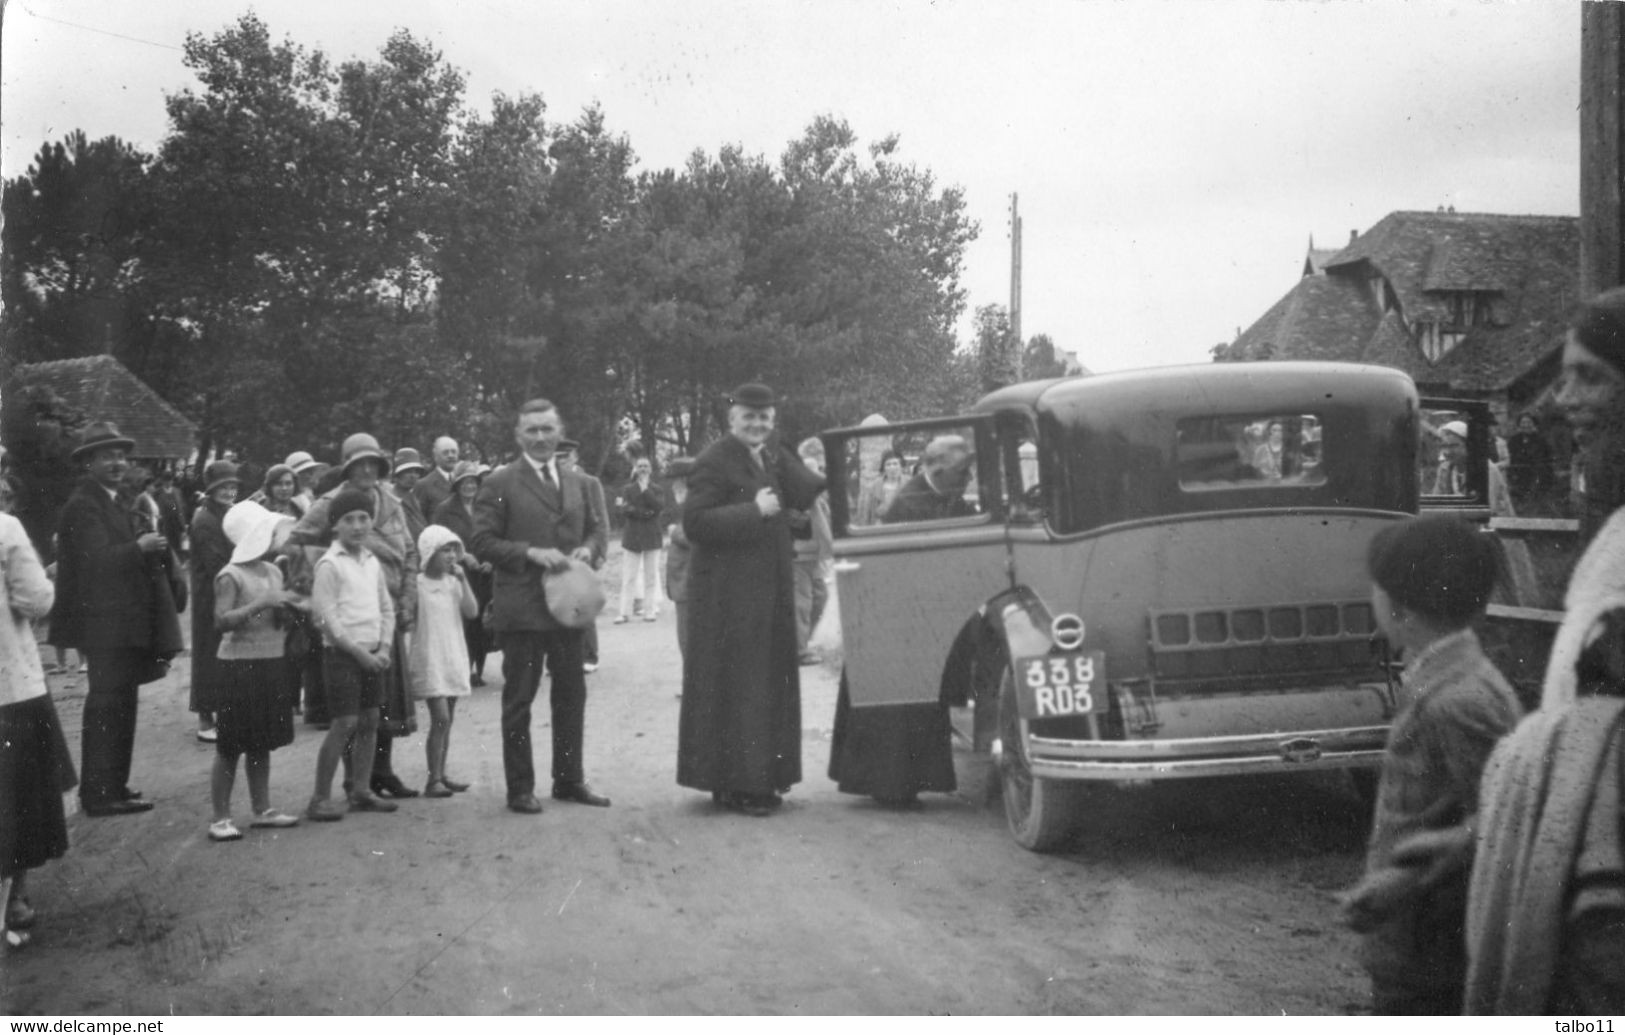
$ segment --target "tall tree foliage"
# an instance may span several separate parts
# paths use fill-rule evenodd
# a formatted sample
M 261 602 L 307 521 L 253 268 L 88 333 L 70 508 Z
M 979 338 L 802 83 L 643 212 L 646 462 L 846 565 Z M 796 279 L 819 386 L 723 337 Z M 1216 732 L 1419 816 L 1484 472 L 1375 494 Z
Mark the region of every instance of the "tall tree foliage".
M 112 349 L 205 428 L 205 442 L 269 461 L 296 447 L 332 452 L 346 433 L 366 427 L 394 446 L 448 431 L 498 455 L 511 449 L 507 416 L 522 399 L 544 393 L 559 402 L 593 467 L 610 460 L 629 433 L 648 451 L 693 450 L 721 430 L 726 391 L 744 379 L 764 379 L 781 391 L 786 432 L 797 436 L 877 410 L 902 418 L 959 407 L 976 391 L 975 358 L 956 350 L 952 329 L 966 301 L 959 277 L 965 247 L 977 234 L 960 193 L 904 159 L 895 136 L 864 146 L 844 120 L 819 117 L 774 160 L 733 147 L 695 152 L 681 169 L 637 173 L 634 149 L 596 106 L 567 122 L 552 122 L 539 95 L 493 96 L 488 112 L 463 109 L 463 75 L 405 30 L 395 32 L 372 59 L 340 62 L 284 39 L 251 13 L 213 35 L 190 34 L 184 51 L 198 85 L 166 98 L 170 129 L 156 156 L 78 137 L 45 149 L 28 175 L 6 184 L 5 331 L 11 353 L 35 360 Z

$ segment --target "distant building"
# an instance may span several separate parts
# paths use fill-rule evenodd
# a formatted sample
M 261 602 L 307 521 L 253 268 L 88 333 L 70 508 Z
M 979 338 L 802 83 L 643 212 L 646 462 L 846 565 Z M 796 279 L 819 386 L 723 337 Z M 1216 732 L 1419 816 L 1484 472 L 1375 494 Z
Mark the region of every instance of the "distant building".
M 1298 283 L 1229 346 L 1217 350 L 1218 358 L 1231 360 L 1296 359 L 1354 361 L 1402 368 L 1428 393 L 1489 400 L 1501 416 L 1537 403 L 1556 376 L 1565 323 L 1578 300 L 1579 221 L 1572 217 L 1402 211 L 1389 214 L 1364 234 L 1353 234 L 1347 246 L 1331 253 L 1310 245 Z
M 12 399 L 20 388 L 36 386 L 47 387 L 87 420 L 112 422 L 125 435 L 136 442 L 131 459 L 147 462 L 187 460 L 195 451 L 198 427 L 109 354 L 16 366 L 6 395 Z

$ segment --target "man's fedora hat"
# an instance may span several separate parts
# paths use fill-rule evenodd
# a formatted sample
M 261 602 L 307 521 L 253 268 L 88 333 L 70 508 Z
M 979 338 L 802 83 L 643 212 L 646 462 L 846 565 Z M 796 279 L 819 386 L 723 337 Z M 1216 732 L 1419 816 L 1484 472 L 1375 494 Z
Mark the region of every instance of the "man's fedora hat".
M 580 443 L 574 439 L 564 438 L 558 442 L 555 452 L 562 452 L 577 453 L 580 449 Z
M 355 462 L 365 459 L 374 459 L 379 462 L 382 476 L 387 477 L 391 467 L 390 458 L 384 454 L 374 436 L 366 433 L 355 433 L 344 439 L 341 450 L 341 462 L 343 471 L 347 474 L 348 470 Z
M 559 623 L 569 628 L 587 628 L 604 608 L 606 600 L 598 575 L 588 565 L 572 558 L 568 568 L 557 572 L 546 572 L 543 577 L 544 594 L 550 612 Z
M 121 448 L 127 451 L 133 449 L 135 445 L 134 440 L 121 435 L 115 425 L 109 422 L 91 422 L 85 429 L 81 436 L 79 445 L 71 452 L 71 459 L 77 461 L 83 459 L 96 450 L 103 448 Z
M 397 475 L 413 470 L 417 471 L 421 474 L 427 472 L 428 468 L 422 461 L 420 455 L 416 449 L 409 447 L 402 447 L 395 452 L 393 463 L 393 473 Z
M 760 409 L 776 407 L 776 399 L 771 388 L 761 383 L 745 383 L 734 389 L 729 398 L 730 404 Z

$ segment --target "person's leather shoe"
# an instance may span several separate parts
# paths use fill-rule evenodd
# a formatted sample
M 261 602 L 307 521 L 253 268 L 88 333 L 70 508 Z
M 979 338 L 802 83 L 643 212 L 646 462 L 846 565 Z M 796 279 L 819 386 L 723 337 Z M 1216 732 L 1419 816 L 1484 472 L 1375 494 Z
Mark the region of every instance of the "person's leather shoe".
M 370 787 L 373 793 L 385 797 L 401 799 L 417 797 L 420 792 L 416 789 L 405 786 L 396 774 L 391 773 L 383 776 L 374 776 L 370 782 Z
M 141 800 L 144 794 L 138 790 L 132 790 L 128 788 L 124 788 L 118 795 L 122 800 Z
M 507 806 L 509 810 L 526 814 L 540 814 L 543 810 L 542 803 L 532 794 L 524 794 L 508 798 Z
M 87 815 L 98 817 L 138 813 L 153 810 L 153 803 L 145 801 L 117 799 L 115 800 L 93 803 L 85 803 L 82 808 Z
M 395 802 L 382 799 L 373 794 L 353 793 L 349 795 L 348 802 L 351 811 L 359 811 L 385 813 L 394 813 L 399 807 Z
M 569 784 L 555 783 L 552 789 L 551 795 L 555 800 L 571 802 L 590 806 L 607 807 L 611 806 L 611 800 L 607 797 L 594 793 L 586 783 Z

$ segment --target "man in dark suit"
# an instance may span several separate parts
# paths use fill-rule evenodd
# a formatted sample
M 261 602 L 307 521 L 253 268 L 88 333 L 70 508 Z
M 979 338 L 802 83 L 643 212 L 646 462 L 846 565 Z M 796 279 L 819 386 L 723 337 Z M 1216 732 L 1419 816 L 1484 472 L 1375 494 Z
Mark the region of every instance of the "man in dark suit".
M 592 507 L 596 518 L 606 537 L 609 525 L 605 492 L 600 479 L 581 470 L 579 466 L 579 442 L 567 438 L 560 441 L 555 454 L 560 464 L 578 473 L 588 482 Z M 599 662 L 599 642 L 595 621 L 584 630 L 583 648 L 584 658 L 584 671 L 589 674 L 597 670 Z M 601 566 L 603 553 L 595 567 Z
M 452 495 L 451 476 L 459 461 L 460 451 L 457 441 L 449 437 L 443 436 L 435 440 L 432 451 L 435 468 L 416 482 L 413 491 L 424 518 L 429 521 L 441 503 Z
M 586 693 L 581 630 L 562 625 L 549 610 L 542 575 L 568 569 L 571 559 L 594 565 L 606 552 L 606 533 L 593 508 L 588 484 L 582 475 L 556 463 L 555 452 L 564 433 L 563 421 L 552 402 L 535 398 L 519 408 L 514 435 L 522 455 L 487 477 L 474 501 L 473 551 L 495 568 L 491 622 L 503 654 L 502 733 L 508 808 L 520 813 L 540 813 L 543 807 L 534 794 L 535 780 L 530 739 L 531 709 L 545 665 L 552 675 L 550 690 L 553 739 L 552 798 L 587 805 L 608 806 L 611 800 L 593 792 L 584 779 L 582 749 Z
M 121 501 L 119 490 L 134 444 L 108 422 L 88 425 L 72 458 L 84 465 L 87 474 L 68 499 L 60 516 L 57 593 L 50 620 L 51 644 L 79 649 L 89 667 L 89 685 L 83 713 L 80 797 L 87 815 L 103 816 L 147 811 L 153 806 L 128 786 L 135 734 L 139 684 L 161 675 L 167 662 L 183 646 L 165 565 L 173 564 L 166 537 L 143 526 L 140 517 Z

